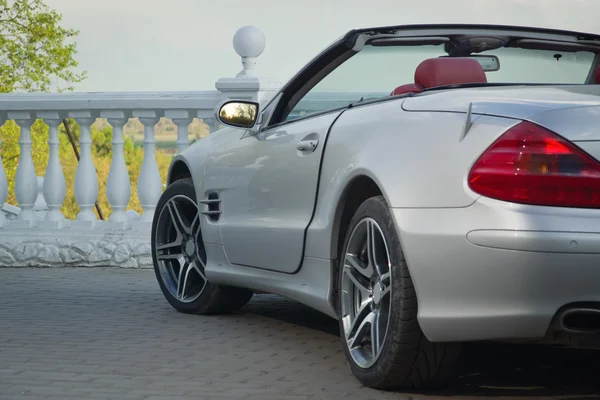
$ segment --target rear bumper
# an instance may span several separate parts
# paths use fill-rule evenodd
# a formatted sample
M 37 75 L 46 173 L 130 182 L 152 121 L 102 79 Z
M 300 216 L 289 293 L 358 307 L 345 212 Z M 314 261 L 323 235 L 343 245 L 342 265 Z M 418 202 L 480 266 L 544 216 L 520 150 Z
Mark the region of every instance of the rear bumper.
M 469 207 L 441 209 L 392 209 L 399 230 L 404 251 L 415 286 L 419 303 L 419 321 L 425 335 L 432 341 L 509 340 L 516 339 L 536 339 L 545 337 L 558 311 L 565 306 L 576 303 L 600 303 L 600 210 L 581 210 L 517 205 L 481 198 Z

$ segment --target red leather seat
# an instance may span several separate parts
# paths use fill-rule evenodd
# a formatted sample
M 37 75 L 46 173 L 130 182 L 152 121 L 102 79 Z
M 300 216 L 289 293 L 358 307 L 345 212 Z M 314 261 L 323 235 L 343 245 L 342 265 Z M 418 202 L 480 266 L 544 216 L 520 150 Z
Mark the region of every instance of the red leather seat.
M 422 91 L 422 87 L 418 85 L 414 84 L 406 84 L 396 88 L 391 94 L 392 96 L 400 94 L 411 93 L 419 93 Z
M 424 60 L 416 69 L 414 79 L 416 83 L 399 86 L 390 95 L 395 95 L 409 93 L 418 93 L 427 88 L 456 84 L 471 83 L 487 83 L 487 78 L 485 72 L 481 66 L 476 60 L 468 58 L 459 58 L 444 57 Z
M 595 84 L 600 84 L 600 65 L 596 70 L 595 72 L 594 81 Z

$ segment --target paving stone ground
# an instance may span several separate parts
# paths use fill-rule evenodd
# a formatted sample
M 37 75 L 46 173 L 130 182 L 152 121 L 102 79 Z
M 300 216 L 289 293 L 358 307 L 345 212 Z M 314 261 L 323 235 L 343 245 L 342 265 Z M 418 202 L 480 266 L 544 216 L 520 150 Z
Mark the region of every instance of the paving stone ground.
M 236 314 L 225 316 L 192 316 L 175 312 L 163 298 L 152 271 L 96 268 L 18 269 L 0 268 L 0 399 L 146 399 L 254 399 L 258 400 L 327 399 L 409 399 L 454 397 L 474 399 L 485 398 L 600 398 L 600 358 L 597 353 L 554 350 L 529 346 L 483 345 L 468 345 L 458 366 L 459 376 L 448 390 L 430 395 L 382 392 L 364 388 L 351 375 L 344 358 L 335 321 L 295 302 L 271 295 L 256 295 L 249 305 Z

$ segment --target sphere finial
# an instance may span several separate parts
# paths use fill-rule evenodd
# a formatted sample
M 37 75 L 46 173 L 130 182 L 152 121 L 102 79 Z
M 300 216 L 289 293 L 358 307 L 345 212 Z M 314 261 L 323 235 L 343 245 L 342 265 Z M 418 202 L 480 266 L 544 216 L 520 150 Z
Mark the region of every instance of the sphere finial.
M 260 29 L 254 26 L 244 26 L 237 30 L 233 38 L 233 45 L 236 52 L 242 59 L 242 63 L 244 68 L 237 76 L 254 76 L 254 71 L 255 59 L 263 53 L 266 45 L 266 40 L 264 35 Z

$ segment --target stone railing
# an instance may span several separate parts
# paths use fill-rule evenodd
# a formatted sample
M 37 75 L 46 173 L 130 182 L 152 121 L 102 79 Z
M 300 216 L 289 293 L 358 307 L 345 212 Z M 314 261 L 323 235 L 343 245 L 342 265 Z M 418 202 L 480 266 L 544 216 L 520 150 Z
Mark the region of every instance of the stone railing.
M 222 99 L 219 91 L 176 93 L 97 93 L 53 94 L 9 94 L 0 96 L 0 122 L 11 118 L 20 128 L 20 152 L 14 185 L 15 196 L 19 207 L 18 211 L 12 210 L 13 219 L 6 218 L 7 211 L 0 213 L 0 265 L 49 265 L 56 264 L 141 266 L 150 265 L 149 231 L 155 207 L 163 189 L 155 154 L 154 128 L 161 117 L 169 118 L 177 127 L 176 148 L 180 151 L 189 146 L 188 127 L 194 117 L 201 119 L 214 131 L 214 107 Z M 60 211 L 67 191 L 59 154 L 58 127 L 65 118 L 73 118 L 80 126 L 80 158 L 75 175 L 74 194 L 80 209 L 75 220 L 67 220 Z M 106 186 L 106 193 L 112 212 L 106 221 L 99 221 L 93 209 L 98 198 L 99 184 L 95 166 L 93 162 L 90 128 L 97 118 L 105 118 L 112 127 L 112 160 Z M 126 209 L 131 197 L 131 184 L 125 160 L 123 128 L 130 118 L 138 118 L 144 127 L 143 159 L 137 184 L 137 193 L 143 212 L 139 215 Z M 40 190 L 47 208 L 43 214 L 36 210 L 40 189 L 32 159 L 30 126 L 38 119 L 43 120 L 49 128 L 49 160 Z M 5 169 L 0 165 L 0 204 L 4 204 L 7 192 Z
M 160 118 L 169 118 L 177 127 L 176 147 L 178 152 L 189 146 L 188 127 L 194 118 L 202 119 L 212 133 L 218 126 L 213 109 L 221 101 L 228 98 L 246 98 L 263 102 L 268 100 L 281 85 L 277 80 L 255 77 L 254 66 L 265 45 L 264 36 L 254 27 L 243 27 L 234 36 L 234 48 L 242 59 L 243 69 L 236 77 L 219 79 L 215 85 L 217 90 L 207 91 L 172 92 L 62 93 L 17 93 L 0 95 L 0 125 L 11 119 L 20 127 L 20 152 L 14 185 L 14 191 L 18 206 L 5 204 L 8 188 L 5 171 L 0 159 L 0 258 L 0 266 L 96 266 L 151 267 L 150 229 L 155 207 L 164 187 L 161 180 L 155 154 L 155 126 Z M 75 175 L 74 194 L 80 210 L 75 220 L 67 220 L 60 211 L 67 191 L 59 154 L 59 126 L 65 118 L 73 118 L 80 126 L 80 158 Z M 112 127 L 112 160 L 105 190 L 112 211 L 106 220 L 98 220 L 94 211 L 99 191 L 99 184 L 92 156 L 92 144 L 90 128 L 97 118 L 104 118 Z M 131 185 L 125 161 L 123 128 L 130 118 L 138 118 L 144 127 L 143 151 L 144 155 L 137 184 L 137 193 L 143 212 L 139 215 L 136 211 L 126 209 L 131 196 Z M 31 126 L 37 120 L 43 120 L 49 130 L 49 160 L 43 178 L 36 175 L 32 158 Z M 310 96 L 301 103 L 299 115 L 321 109 L 347 104 L 349 99 L 361 99 L 361 94 L 343 94 L 323 93 Z

